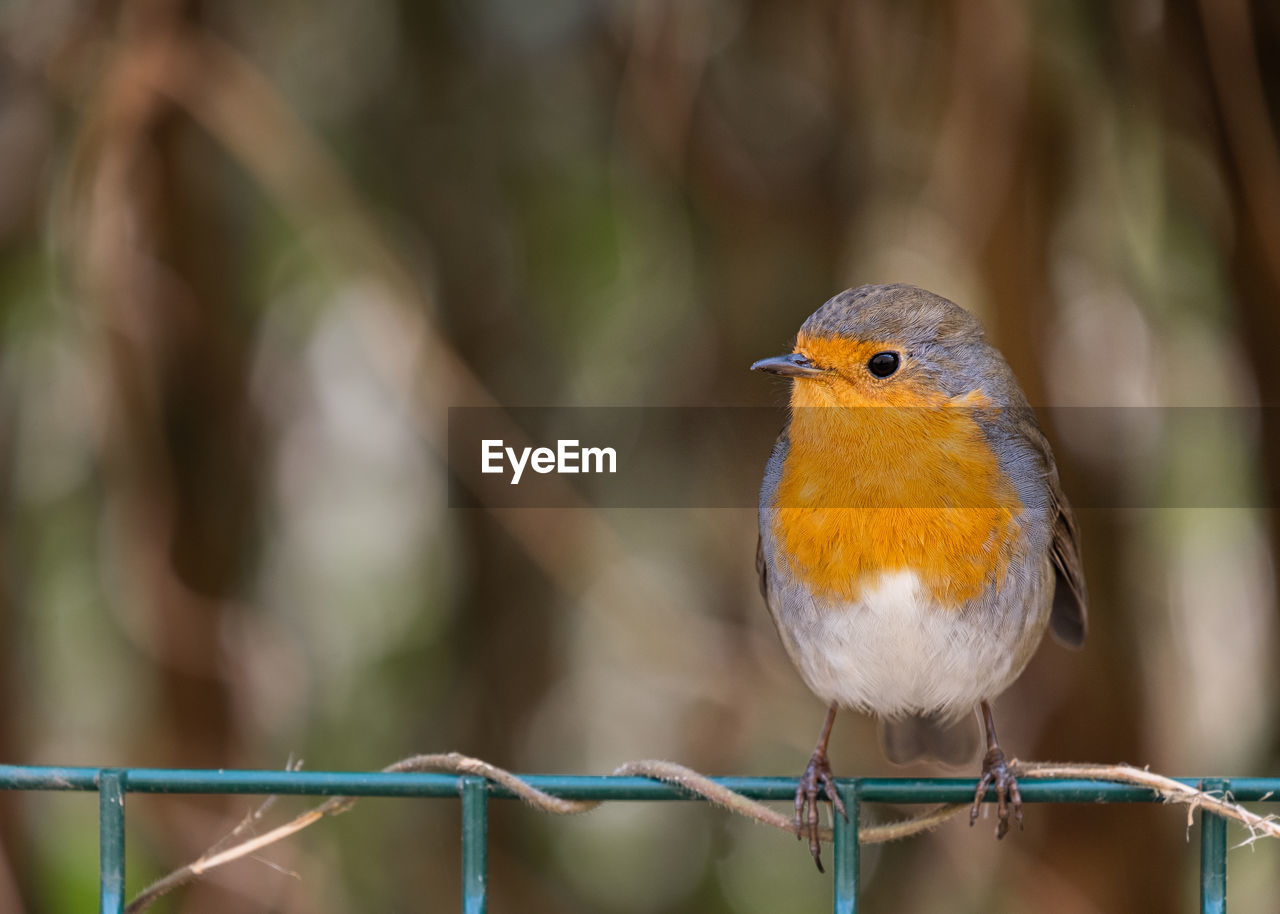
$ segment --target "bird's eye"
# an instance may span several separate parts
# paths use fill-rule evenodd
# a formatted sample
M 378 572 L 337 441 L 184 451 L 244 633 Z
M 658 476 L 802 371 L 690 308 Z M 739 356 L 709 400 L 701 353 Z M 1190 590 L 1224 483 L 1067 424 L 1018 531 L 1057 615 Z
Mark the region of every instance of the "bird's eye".
M 900 357 L 896 352 L 885 351 L 873 355 L 867 363 L 867 367 L 871 374 L 878 378 L 887 378 L 896 372 L 900 365 Z

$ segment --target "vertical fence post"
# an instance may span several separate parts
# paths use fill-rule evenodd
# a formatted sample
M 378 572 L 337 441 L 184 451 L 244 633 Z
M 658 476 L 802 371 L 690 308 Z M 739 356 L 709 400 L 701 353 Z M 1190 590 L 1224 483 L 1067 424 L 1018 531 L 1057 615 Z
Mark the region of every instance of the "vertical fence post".
M 860 854 L 859 845 L 859 818 L 860 814 L 859 787 L 856 781 L 838 781 L 837 788 L 848 817 L 848 821 L 833 809 L 832 814 L 834 829 L 834 914 L 856 914 L 858 901 Z
M 1200 827 L 1201 853 L 1201 902 L 1200 909 L 1203 914 L 1226 914 L 1226 819 L 1202 809 Z M 1221 779 L 1201 781 L 1201 789 L 1207 792 L 1224 793 L 1228 790 L 1229 782 Z
M 100 914 L 123 914 L 124 909 L 125 873 L 125 846 L 124 771 L 104 768 L 98 775 L 100 830 Z
M 464 914 L 485 914 L 487 903 L 487 798 L 488 788 L 486 780 L 480 777 L 463 777 L 461 788 L 462 812 L 462 886 Z

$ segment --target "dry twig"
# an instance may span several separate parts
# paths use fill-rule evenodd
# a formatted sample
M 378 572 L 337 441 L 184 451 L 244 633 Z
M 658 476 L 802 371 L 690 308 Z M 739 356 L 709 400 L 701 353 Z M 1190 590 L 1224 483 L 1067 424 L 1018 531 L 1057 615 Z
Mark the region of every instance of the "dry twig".
M 1251 836 L 1245 843 L 1250 843 L 1260 837 L 1280 838 L 1280 824 L 1274 816 L 1261 816 L 1230 800 L 1229 795 L 1223 796 L 1189 786 L 1171 778 L 1127 765 L 1092 764 L 1088 763 L 1015 762 L 1015 772 L 1019 777 L 1040 778 L 1075 778 L 1136 785 L 1153 789 L 1165 803 L 1186 805 L 1188 826 L 1192 824 L 1193 813 L 1199 808 L 1239 822 L 1249 829 Z

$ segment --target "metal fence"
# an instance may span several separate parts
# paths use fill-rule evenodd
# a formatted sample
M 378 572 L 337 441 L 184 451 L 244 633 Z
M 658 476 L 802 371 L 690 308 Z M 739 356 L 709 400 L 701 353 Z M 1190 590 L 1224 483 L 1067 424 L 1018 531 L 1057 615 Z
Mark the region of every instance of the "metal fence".
M 514 795 L 507 789 L 478 776 L 442 774 L 61 767 L 0 765 L 0 789 L 18 790 L 97 791 L 99 798 L 100 834 L 100 911 L 104 914 L 122 914 L 125 904 L 125 800 L 128 793 L 151 793 L 461 798 L 462 909 L 465 914 L 483 914 L 487 903 L 487 805 L 490 799 L 511 799 Z M 865 803 L 929 804 L 969 802 L 976 782 L 964 779 L 867 778 L 838 781 L 849 820 L 835 816 L 833 889 L 835 913 L 852 914 L 858 907 L 860 808 Z M 520 778 L 546 793 L 566 799 L 602 801 L 663 801 L 700 799 L 676 786 L 639 777 L 528 775 Z M 1024 802 L 1120 803 L 1159 802 L 1159 795 L 1145 788 L 1083 779 L 1023 779 L 1020 787 Z M 1226 820 L 1202 811 L 1199 831 L 1201 846 L 1200 911 L 1222 914 L 1226 903 Z M 1181 782 L 1211 792 L 1228 792 L 1237 802 L 1280 802 L 1280 778 L 1192 778 Z M 795 795 L 795 779 L 730 777 L 714 779 L 721 785 L 759 801 L 791 801 Z

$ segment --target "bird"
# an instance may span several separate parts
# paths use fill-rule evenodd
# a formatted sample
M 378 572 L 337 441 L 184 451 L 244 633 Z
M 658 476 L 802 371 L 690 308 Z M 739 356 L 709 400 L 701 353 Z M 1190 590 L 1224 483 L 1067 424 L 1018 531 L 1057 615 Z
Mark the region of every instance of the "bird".
M 816 746 L 796 789 L 794 826 L 821 872 L 818 811 L 821 798 L 845 816 L 826 749 L 839 708 L 871 713 L 879 719 L 882 748 L 891 762 L 904 763 L 924 757 L 960 765 L 974 758 L 981 742 L 974 718 L 980 716 L 986 749 L 969 819 L 972 826 L 989 787 L 997 794 L 997 839 L 1009 831 L 1010 813 L 1021 828 L 1023 807 L 1017 780 L 997 737 L 991 703 L 1019 677 L 1048 629 L 1063 646 L 1079 648 L 1087 635 L 1088 599 L 1077 524 L 1061 484 L 1052 450 L 1010 367 L 972 314 L 944 297 L 909 284 L 881 284 L 849 289 L 832 297 L 802 323 L 791 353 L 756 361 L 750 368 L 790 380 L 789 415 L 768 459 L 759 496 L 757 566 L 762 594 L 785 649 L 806 685 L 828 708 Z

